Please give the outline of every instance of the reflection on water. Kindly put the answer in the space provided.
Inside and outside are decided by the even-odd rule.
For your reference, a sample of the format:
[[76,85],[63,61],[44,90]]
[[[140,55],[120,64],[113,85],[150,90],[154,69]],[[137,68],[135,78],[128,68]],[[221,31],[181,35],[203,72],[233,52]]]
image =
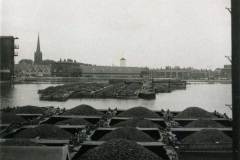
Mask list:
[[48,106],[53,105],[67,108],[71,108],[77,105],[82,104],[88,104],[94,107],[99,109],[111,107],[117,107],[121,109],[127,109],[134,106],[145,106],[149,108],[154,110],[167,109],[180,111],[187,107],[192,106],[198,106],[210,111],[216,110],[222,113],[226,112],[230,116],[231,112],[229,108],[225,107],[225,104],[231,104],[231,84],[192,84],[188,85],[186,90],[177,90],[170,93],[161,93],[157,95],[155,100],[150,100],[136,99],[132,100],[112,99],[71,99],[65,102],[58,102],[40,101],[37,92],[39,90],[55,84],[17,84],[12,86],[5,84],[1,84],[1,95],[0,99],[1,103],[1,107],[8,106],[27,105]]

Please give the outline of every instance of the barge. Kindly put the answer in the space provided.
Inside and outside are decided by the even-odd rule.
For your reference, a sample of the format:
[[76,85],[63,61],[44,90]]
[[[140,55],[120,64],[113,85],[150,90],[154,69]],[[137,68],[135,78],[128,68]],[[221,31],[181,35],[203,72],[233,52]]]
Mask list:
[[153,88],[153,83],[150,81],[145,81],[143,84],[142,88],[138,95],[139,98],[146,99],[155,99],[156,97],[156,93],[154,89]]
[[138,95],[139,98],[146,99],[155,99],[156,97],[156,95],[154,91],[152,90],[143,90],[145,91],[141,91]]
[[51,101],[65,101],[71,98],[101,98],[130,99],[134,99],[138,98],[149,99],[155,99],[157,93],[163,93],[170,92],[177,89],[186,89],[186,84],[184,81],[162,80],[160,81],[148,81],[144,82],[140,81],[120,81],[104,83],[97,82],[81,83],[67,84],[56,86],[51,86],[47,88],[38,91],[39,96],[40,100]]
[[[231,144],[227,143],[222,147],[223,144],[215,143],[211,145],[185,144],[176,144],[177,149],[164,139],[165,133],[169,133],[169,136],[175,135],[180,142],[187,137],[199,132],[204,129],[217,130],[223,133],[231,138],[232,135],[231,120],[216,112],[212,113],[206,111],[202,111],[206,113],[200,115],[205,116],[208,114],[212,116],[211,120],[222,124],[223,128],[208,128],[207,126],[200,128],[189,128],[185,126],[194,121],[198,121],[197,117],[180,118],[178,116],[181,112],[163,111],[165,110],[157,111],[152,111],[143,107],[135,107],[125,111],[116,109],[96,110],[99,115],[89,115],[90,113],[86,112],[87,108],[81,109],[84,105],[80,105],[77,112],[76,107],[67,111],[63,110],[58,113],[58,110],[50,109],[54,112],[52,115],[43,113],[42,114],[26,114],[18,111],[17,115],[27,120],[31,120],[34,117],[39,120],[39,124],[35,123],[34,125],[26,122],[23,124],[0,124],[1,132],[1,138],[0,143],[9,140],[14,140],[14,137],[24,130],[37,128],[40,125],[53,125],[73,135],[78,135],[82,142],[75,142],[74,139],[68,139],[34,138],[29,140],[40,145],[36,146],[31,146],[5,145],[1,146],[2,150],[11,151],[5,153],[3,159],[8,157],[13,154],[19,156],[18,159],[26,159],[28,154],[33,154],[33,150],[37,148],[38,151],[34,153],[35,158],[40,160],[44,159],[39,154],[52,156],[55,155],[62,155],[62,157],[58,157],[58,159],[69,160],[79,159],[83,155],[89,151],[101,146],[109,141],[102,141],[101,138],[105,135],[118,130],[117,124],[124,122],[130,122],[129,124],[134,125],[137,130],[151,137],[154,141],[145,141],[147,142],[136,141],[137,144],[150,151],[165,160],[184,160],[193,158],[197,159],[214,160],[212,159],[226,160],[231,159]],[[85,125],[73,125],[69,124],[63,125],[59,125],[58,122],[68,119],[78,119],[82,118],[92,123],[93,126]],[[142,119],[151,123],[144,123],[144,126],[139,127],[136,123],[132,123],[131,119],[137,115],[141,115]],[[178,122],[179,126],[178,127],[170,126],[168,120],[165,115],[171,113],[173,121]],[[18,154],[22,147],[27,152],[20,152],[23,154]],[[199,108],[194,108],[195,111],[199,113]],[[165,129],[169,127],[171,128],[165,132]],[[7,112],[15,112],[14,109]],[[81,110],[81,114],[77,114],[79,110]],[[189,113],[193,116],[193,112]],[[64,151],[63,155],[60,151]],[[74,112],[67,112],[69,111],[76,111]],[[152,125],[153,122],[156,125]]]

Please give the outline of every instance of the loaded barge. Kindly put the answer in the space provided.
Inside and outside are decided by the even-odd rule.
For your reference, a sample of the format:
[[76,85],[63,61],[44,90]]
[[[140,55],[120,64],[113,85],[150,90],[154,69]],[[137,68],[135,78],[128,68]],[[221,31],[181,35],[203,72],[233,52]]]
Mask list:
[[[150,152],[152,156],[159,157],[159,159],[172,160],[180,160],[197,159],[214,160],[212,159],[226,160],[231,159],[231,135],[232,137],[231,119],[225,115],[217,112],[212,113],[196,107],[190,107],[181,112],[171,111],[152,111],[143,107],[135,107],[128,110],[118,110],[117,108],[104,110],[97,110],[90,106],[86,105],[81,105],[68,110],[56,108],[43,108],[34,113],[34,107],[31,107],[31,115],[25,108],[22,112],[20,108],[2,110],[1,132],[0,133],[1,139],[0,143],[2,151],[5,151],[2,158],[7,159],[10,155],[18,159],[28,159],[32,157],[45,160],[55,158],[66,160],[85,159],[90,153],[97,156],[102,156],[96,152],[97,147],[103,151],[103,156],[109,156],[110,152],[101,147],[114,143],[112,150],[117,150],[118,144],[130,145],[139,148],[143,147],[139,154],[145,154]],[[126,159],[136,159],[137,156],[121,147],[118,150],[118,154],[124,153]],[[128,140],[103,140],[103,137],[110,137],[114,135]],[[23,117],[22,121],[15,122],[16,117],[9,119],[9,115],[14,115],[19,117]],[[27,137],[28,142],[23,139],[20,141],[15,141],[20,138]],[[208,121],[199,123],[199,119],[205,119]],[[206,141],[209,136],[211,140]],[[8,114],[7,121],[5,114]],[[44,159],[42,155],[47,155]],[[119,134],[122,129],[124,132]],[[136,137],[138,140],[131,139]],[[147,141],[143,140],[145,136]],[[149,137],[152,141],[148,141]],[[196,144],[195,140],[199,141]],[[136,129],[128,128],[132,127]]]
[[112,81],[99,83],[95,82],[85,83],[80,83],[66,84],[53,87],[49,87],[38,91],[40,100],[55,101],[65,101],[71,98],[106,98],[127,99],[134,99],[138,98],[149,99],[155,99],[157,93],[163,93],[170,92],[173,90],[186,89],[186,82],[178,80],[145,81],[115,80],[116,81],[111,80]]

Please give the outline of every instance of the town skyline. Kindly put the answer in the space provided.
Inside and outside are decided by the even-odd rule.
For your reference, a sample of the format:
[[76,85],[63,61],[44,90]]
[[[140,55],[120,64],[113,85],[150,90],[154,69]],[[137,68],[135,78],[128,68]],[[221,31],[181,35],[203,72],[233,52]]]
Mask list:
[[[22,61],[30,60],[33,62],[31,63],[41,64],[41,61],[49,61],[62,62],[79,63],[83,63],[84,65],[84,62],[80,61],[75,60],[77,59],[65,58],[61,58],[57,60],[53,59],[44,59],[42,53],[40,46],[40,42],[39,33],[38,34],[36,48],[36,49],[33,56],[35,57],[31,58],[27,58],[19,59],[17,63],[16,64],[21,62]],[[219,68],[209,68],[211,67],[205,68],[195,68],[191,66],[183,66],[185,67],[179,66],[171,66],[169,65],[156,67],[142,66],[130,66],[126,64],[124,64],[128,66],[129,67],[145,67],[153,69],[159,69],[170,68],[168,67],[175,69],[179,68],[184,69],[191,69],[189,68],[196,69],[202,69],[210,70],[221,69]],[[109,65],[107,64],[105,65],[91,64],[90,65],[107,66],[121,66],[121,59],[124,59],[126,61],[127,59],[123,57],[120,57],[119,62],[119,64],[113,64]],[[40,60],[38,55],[37,57],[38,57],[36,60],[36,54],[40,54],[40,58],[41,56]],[[224,64],[224,66],[227,65],[229,64]],[[86,62],[85,64],[87,64]]]
[[[39,31],[41,42],[41,47],[44,59],[50,59],[57,60],[70,58],[85,63],[100,65],[118,65],[120,57],[126,57],[128,66],[140,66],[144,67],[157,68],[165,66],[173,66],[201,68],[218,68],[229,63],[225,56],[231,54],[230,35],[230,17],[228,12],[224,8],[230,5],[230,1],[211,1],[191,2],[187,0],[181,3],[173,0],[169,2],[163,1],[154,1],[150,3],[144,0],[133,2],[129,4],[125,1],[113,3],[109,1],[101,2],[92,2],[76,1],[70,4],[65,1],[57,2],[53,1],[46,5],[47,1],[38,1],[24,0],[20,2],[11,0],[7,1],[3,0],[3,19],[2,34],[6,35],[10,34],[19,37],[19,55],[16,59],[16,62],[24,58],[33,59],[33,55],[36,49],[37,34]],[[11,10],[5,10],[12,6]],[[179,5],[186,9],[180,7],[176,8]]]

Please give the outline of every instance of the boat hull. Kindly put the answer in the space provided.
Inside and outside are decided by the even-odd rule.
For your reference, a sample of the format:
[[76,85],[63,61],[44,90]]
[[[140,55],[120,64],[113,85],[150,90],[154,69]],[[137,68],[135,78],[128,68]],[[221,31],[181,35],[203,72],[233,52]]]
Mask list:
[[156,94],[154,93],[139,93],[138,97],[144,99],[155,99],[156,98]]

